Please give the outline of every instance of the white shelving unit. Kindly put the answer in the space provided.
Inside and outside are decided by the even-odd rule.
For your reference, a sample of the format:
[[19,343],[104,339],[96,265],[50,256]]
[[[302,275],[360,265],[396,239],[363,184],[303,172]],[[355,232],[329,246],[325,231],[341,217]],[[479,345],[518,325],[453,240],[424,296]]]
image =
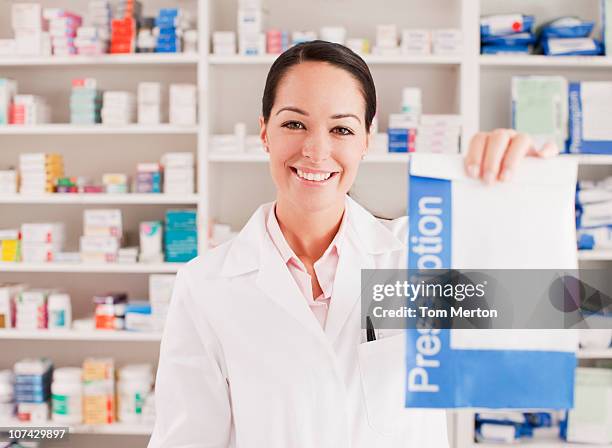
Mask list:
[[69,56],[31,57],[2,57],[0,60],[0,67],[51,66],[79,66],[124,65],[197,65],[200,56],[196,53],[194,54],[180,53],[176,54],[168,53],[155,53],[151,54],[112,54],[97,56],[85,56],[81,55]]
[[61,263],[57,262],[41,263],[29,263],[25,262],[17,263],[0,262],[0,272],[53,273],[97,273],[120,274],[141,274],[164,273],[176,273],[183,263],[136,263],[132,264],[110,263],[93,264],[81,263]]
[[136,193],[122,194],[69,193],[63,194],[51,194],[39,195],[12,194],[0,195],[0,204],[107,204],[197,204],[198,200],[198,196],[194,194],[181,196],[177,195],[163,194],[140,194]]
[[[206,91],[208,25],[206,0],[147,0],[143,5],[144,15],[155,15],[160,8],[177,6],[188,10],[197,21],[200,34],[200,52],[193,54],[137,54],[61,57],[0,57],[0,76],[17,79],[19,93],[34,93],[46,97],[52,107],[52,123],[38,126],[0,126],[0,167],[16,166],[20,152],[58,152],[63,155],[66,175],[84,175],[96,179],[109,172],[134,173],[136,162],[158,162],[164,152],[189,151],[196,155],[196,193],[180,195],[160,194],[90,194],[0,195],[0,228],[9,228],[27,222],[63,221],[67,224],[68,250],[76,249],[82,229],[82,211],[86,208],[119,208],[123,211],[124,231],[136,244],[139,221],[163,219],[165,209],[173,208],[197,208],[200,229],[204,229],[207,221],[206,178],[206,135],[207,102]],[[162,106],[166,109],[169,83],[191,83],[198,85],[198,126],[179,126],[166,123],[157,126],[131,125],[122,126],[69,124],[68,105],[72,78],[92,77],[97,79],[102,90],[127,90],[135,92],[139,81],[162,82]],[[28,356],[40,356],[48,353],[56,366],[79,365],[87,356],[114,357],[117,367],[134,362],[156,363],[161,333],[143,333],[123,331],[60,331],[48,330],[34,331],[0,330],[0,351],[4,357],[0,369],[9,368],[15,360]],[[131,298],[146,298],[149,274],[175,274],[183,263],[120,264],[22,263],[0,263],[0,281],[20,281],[35,287],[59,287],[71,294],[75,319],[93,313],[92,295],[108,291],[127,291]],[[96,447],[106,439],[97,440],[103,435],[113,436],[111,440],[119,446],[145,447],[152,429],[149,425],[117,423],[112,425],[75,425],[70,427],[70,446]],[[0,38],[11,36],[10,11],[13,0],[0,4]],[[85,14],[88,1],[58,0],[52,5]],[[46,425],[0,421],[2,427],[54,426],[51,422]],[[206,247],[206,232],[201,231],[199,249]]]
[[[147,425],[120,423],[115,423],[108,425],[68,425],[69,430],[69,434],[85,435],[89,434],[116,435],[132,435],[149,436],[152,432],[152,427]],[[56,424],[50,422],[43,424],[22,422],[17,420],[4,421],[0,420],[0,427],[7,427],[23,429],[34,427],[39,428],[64,428],[67,426]]]
[[612,68],[612,58],[597,56],[576,56],[572,57],[566,56],[552,57],[541,55],[523,55],[519,56],[503,55],[480,55],[479,62],[482,67],[518,67],[522,68],[531,67],[543,67],[556,69],[566,67],[570,68],[591,69],[608,69]]
[[112,135],[158,135],[197,134],[199,129],[197,126],[179,126],[167,124],[163,124],[154,126],[136,125],[113,126],[101,124],[97,125],[46,124],[42,125],[18,125],[0,126],[0,136],[5,135],[64,135],[68,136],[73,135],[101,135],[105,134]]
[[[63,153],[68,175],[84,174],[98,177],[104,172],[132,172],[138,161],[156,161],[166,151],[193,151],[197,160],[197,194],[179,196],[129,194],[125,195],[61,194],[38,196],[0,195],[0,227],[11,227],[25,221],[66,220],[74,237],[80,234],[83,207],[119,207],[124,212],[127,230],[134,232],[140,220],[161,219],[165,209],[180,206],[197,207],[200,253],[206,250],[208,222],[213,219],[239,230],[258,205],[273,199],[275,190],[269,177],[266,154],[209,153],[208,143],[211,136],[232,133],[235,122],[246,122],[249,135],[256,134],[266,72],[277,56],[221,56],[208,54],[211,32],[236,29],[236,1],[214,0],[148,0],[143,3],[145,15],[152,15],[161,7],[177,6],[190,10],[198,22],[199,46],[198,54],[144,54],[64,57],[0,58],[0,75],[18,79],[20,92],[48,96],[54,108],[54,124],[35,126],[0,126],[0,166],[17,163],[19,152],[53,151]],[[376,23],[395,23],[401,28],[461,28],[464,34],[464,51],[461,55],[396,57],[366,56],[378,88],[380,131],[385,133],[388,113],[399,111],[401,87],[410,86],[422,88],[425,113],[454,113],[463,115],[463,150],[476,130],[510,126],[509,78],[515,74],[564,74],[576,78],[611,80],[612,58],[550,58],[538,56],[503,57],[479,55],[479,18],[482,13],[522,11],[536,14],[538,22],[565,13],[594,18],[599,1],[574,2],[570,0],[431,0],[425,4],[418,0],[392,0],[377,8],[366,0],[351,0],[351,14],[346,14],[347,2],[304,3],[267,0],[267,25],[290,30],[321,28],[323,8],[329,20],[341,17],[351,36],[373,37]],[[199,126],[74,126],[66,123],[71,78],[96,77],[104,90],[135,90],[139,81],[161,81],[166,89],[170,82],[189,82],[197,85]],[[181,265],[169,263],[124,265],[120,264],[0,263],[0,281],[17,279],[38,286],[59,286],[75,292],[74,300],[83,308],[91,295],[109,288],[129,290],[132,297],[146,297],[146,274],[176,272]],[[131,342],[138,342],[138,347],[158,344],[160,335],[86,332],[0,332],[0,351],[14,359],[48,339],[49,344],[66,344],[66,359],[73,363],[71,355],[106,355],[109,346],[120,365],[141,354]],[[405,213],[408,155],[372,152],[365,158],[352,195],[377,215],[394,217]],[[77,426],[74,434],[110,434],[131,436],[120,441],[121,446],[145,446],[150,427],[117,424],[97,427]],[[451,432],[455,448],[473,447],[473,412],[456,412]],[[610,173],[612,156],[570,155],[579,161],[582,175]],[[579,253],[581,263],[612,261],[612,252],[586,251]],[[0,7],[0,38],[10,35],[10,0]],[[54,5],[85,13],[86,1],[57,0]],[[580,359],[610,358],[610,350],[579,353]],[[529,445],[550,448],[574,448],[557,440]],[[81,438],[78,446],[88,447],[88,437]],[[57,359],[58,366],[68,361]]]
[[158,343],[161,339],[161,333],[102,330],[81,331],[73,330],[66,331],[56,330],[39,330],[27,331],[11,329],[2,329],[0,332],[0,340],[23,340],[46,341],[88,341],[111,342],[153,342]]

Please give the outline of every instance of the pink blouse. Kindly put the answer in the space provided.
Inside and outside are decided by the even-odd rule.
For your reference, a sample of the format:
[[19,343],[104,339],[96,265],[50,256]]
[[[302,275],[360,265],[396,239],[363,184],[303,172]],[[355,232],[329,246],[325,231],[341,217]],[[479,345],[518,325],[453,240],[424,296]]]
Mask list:
[[319,260],[315,262],[313,267],[318,281],[323,293],[317,297],[313,298],[312,280],[304,265],[291,248],[283,235],[275,215],[275,204],[270,210],[266,223],[266,228],[269,235],[280,254],[310,308],[322,327],[324,328],[332,295],[336,271],[341,249],[341,243],[344,233],[346,213],[344,213],[340,228],[329,246]]

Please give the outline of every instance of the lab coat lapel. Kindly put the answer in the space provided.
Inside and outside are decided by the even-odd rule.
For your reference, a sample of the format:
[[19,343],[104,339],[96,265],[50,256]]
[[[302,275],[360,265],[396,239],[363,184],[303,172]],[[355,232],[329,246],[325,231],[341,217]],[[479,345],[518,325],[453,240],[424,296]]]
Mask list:
[[361,296],[361,269],[374,268],[374,263],[373,258],[356,245],[351,230],[347,229],[347,233],[342,243],[340,256],[335,277],[332,298],[329,309],[325,329],[325,333],[332,344],[338,337],[346,321],[355,307]]
[[319,323],[315,317],[290,273],[280,254],[267,233],[265,222],[273,204],[269,203],[261,206],[253,215],[232,243],[222,269],[222,275],[229,277],[242,275],[256,271],[256,285],[266,298],[272,301],[279,306],[317,338],[329,346],[329,344]]
[[318,338],[327,344],[322,328],[312,312],[279,253],[270,238],[267,237],[262,240],[261,256],[259,270],[257,275],[256,284],[266,296],[282,308],[304,327],[310,331]]
[[[404,245],[393,233],[366,210],[347,196],[346,205],[346,210],[349,214],[347,219],[348,224],[345,237],[342,242],[340,256],[334,283],[333,293],[325,329],[328,339],[333,343],[339,336],[350,315],[361,298],[361,269],[376,269],[376,256],[390,255],[391,252],[404,250]],[[384,266],[389,269],[394,266]]]

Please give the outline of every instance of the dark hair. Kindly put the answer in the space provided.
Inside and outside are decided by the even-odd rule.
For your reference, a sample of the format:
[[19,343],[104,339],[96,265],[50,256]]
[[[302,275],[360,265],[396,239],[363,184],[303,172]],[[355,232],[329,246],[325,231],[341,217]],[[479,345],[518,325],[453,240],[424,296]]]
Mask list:
[[345,46],[339,44],[318,40],[298,44],[282,53],[275,61],[268,72],[262,102],[262,114],[267,124],[275,99],[278,85],[288,70],[295,65],[308,61],[316,61],[325,62],[349,72],[359,83],[365,102],[365,125],[368,132],[376,112],[376,95],[375,86],[369,68],[362,58]]

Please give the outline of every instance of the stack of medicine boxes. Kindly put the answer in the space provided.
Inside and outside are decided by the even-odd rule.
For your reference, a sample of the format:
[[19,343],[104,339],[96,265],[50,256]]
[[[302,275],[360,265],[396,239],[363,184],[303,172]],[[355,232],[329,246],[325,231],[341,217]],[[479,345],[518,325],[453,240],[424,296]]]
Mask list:
[[142,5],[138,2],[133,0],[122,0],[117,8],[116,18],[111,21],[111,40],[110,53],[134,53],[136,48],[135,44],[137,29],[137,24],[141,14]]
[[265,35],[262,31],[263,27],[263,12],[260,0],[239,0],[238,17],[237,28],[239,44],[239,54],[244,55],[261,55],[265,54],[266,48],[266,40]]
[[17,415],[19,420],[33,422],[46,422],[49,418],[49,406],[52,370],[52,363],[47,359],[44,358],[40,359],[25,359],[14,364],[15,384],[15,400],[17,404]]
[[47,328],[48,319],[47,302],[48,297],[51,291],[42,289],[28,289],[18,292],[15,302],[16,306],[15,329],[27,331]]
[[71,119],[71,124],[95,124],[101,122],[101,118],[102,98],[101,94],[97,89],[97,83],[95,79],[91,78],[83,78],[72,80],[72,89],[70,101]]
[[83,262],[101,263],[110,262],[116,262],[122,238],[122,217],[121,210],[117,209],[90,209],[84,211],[84,234],[80,239],[80,246],[81,258]]
[[111,359],[103,359],[89,358],[84,361],[83,368],[83,422],[86,424],[110,424],[115,422],[115,411],[116,407],[115,398],[115,372],[114,361]]
[[181,30],[179,27],[181,24],[181,11],[176,8],[161,8],[155,20],[155,31],[157,35],[157,40],[155,48],[155,52],[162,53],[176,53],[181,51]]

